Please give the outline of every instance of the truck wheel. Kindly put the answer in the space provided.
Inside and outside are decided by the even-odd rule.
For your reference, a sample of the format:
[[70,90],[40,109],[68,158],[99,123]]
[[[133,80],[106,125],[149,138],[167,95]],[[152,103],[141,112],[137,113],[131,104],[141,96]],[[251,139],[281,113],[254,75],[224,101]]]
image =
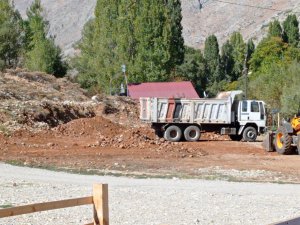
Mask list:
[[287,131],[285,127],[279,127],[276,133],[274,141],[274,145],[276,150],[279,154],[291,154],[293,153],[292,144],[292,137]]
[[171,126],[170,126],[165,130],[164,135],[164,139],[165,139],[172,142],[177,142],[181,139],[182,135],[182,131],[181,130],[178,126],[173,125]]
[[250,127],[246,127],[243,132],[243,140],[249,142],[254,142],[256,140],[257,136],[257,131],[254,127],[248,126]]
[[229,135],[229,136],[232,141],[241,141],[243,137],[240,135]]
[[190,126],[186,128],[184,132],[184,136],[186,140],[186,141],[190,141],[195,142],[199,140],[201,135],[201,132],[199,127],[195,126]]

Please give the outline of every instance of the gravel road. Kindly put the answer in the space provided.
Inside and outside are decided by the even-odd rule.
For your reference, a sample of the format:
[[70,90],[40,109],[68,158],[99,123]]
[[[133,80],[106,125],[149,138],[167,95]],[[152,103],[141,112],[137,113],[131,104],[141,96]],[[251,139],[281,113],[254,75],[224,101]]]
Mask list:
[[[180,180],[175,178],[171,180],[157,179],[137,179],[101,176],[89,176],[12,166],[0,163],[0,207],[7,206],[14,206],[40,202],[87,196],[91,195],[93,183],[109,183],[110,221],[112,225],[128,224],[143,225],[154,225],[167,224],[171,225],[216,224],[228,225],[239,224],[266,224],[300,216],[300,190],[299,185],[261,183],[237,183],[221,181],[191,180]],[[56,210],[8,218],[0,220],[0,224],[11,225],[23,224],[27,225],[77,224],[85,224],[91,222],[92,214],[91,205],[60,210]]]

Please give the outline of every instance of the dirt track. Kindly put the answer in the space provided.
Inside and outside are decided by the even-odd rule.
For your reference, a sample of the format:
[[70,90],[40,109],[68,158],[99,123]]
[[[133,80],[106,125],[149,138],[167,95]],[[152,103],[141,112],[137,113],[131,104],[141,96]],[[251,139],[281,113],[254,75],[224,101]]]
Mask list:
[[182,177],[194,177],[212,179],[255,181],[300,182],[300,159],[299,155],[285,156],[277,155],[277,153],[266,153],[262,148],[260,142],[253,143],[235,142],[212,135],[206,135],[198,143],[170,143],[156,138],[150,128],[128,128],[99,116],[94,118],[74,120],[67,124],[59,126],[53,129],[44,131],[34,134],[27,131],[18,131],[10,137],[0,136],[0,160],[12,163],[38,167],[58,168],[102,174],[145,175],[168,177],[177,176]]

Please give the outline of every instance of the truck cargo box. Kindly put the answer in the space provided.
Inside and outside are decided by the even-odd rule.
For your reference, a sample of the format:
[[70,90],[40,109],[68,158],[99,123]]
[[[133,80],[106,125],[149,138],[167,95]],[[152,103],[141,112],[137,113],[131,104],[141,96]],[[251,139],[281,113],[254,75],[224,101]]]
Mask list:
[[145,122],[152,123],[187,123],[210,124],[231,124],[234,120],[234,113],[232,109],[235,96],[242,93],[242,91],[232,91],[230,92],[221,92],[216,98],[212,99],[207,98],[199,99],[183,99],[161,98],[140,98],[141,111],[140,112],[140,119]]

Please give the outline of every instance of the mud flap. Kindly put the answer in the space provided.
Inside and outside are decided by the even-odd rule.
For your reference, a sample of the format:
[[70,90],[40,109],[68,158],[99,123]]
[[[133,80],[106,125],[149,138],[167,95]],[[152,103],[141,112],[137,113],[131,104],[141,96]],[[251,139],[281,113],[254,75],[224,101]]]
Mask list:
[[265,150],[265,151],[270,152],[271,152],[275,151],[274,140],[275,133],[273,132],[268,132],[266,135],[264,141],[263,139],[263,144],[262,144]]

